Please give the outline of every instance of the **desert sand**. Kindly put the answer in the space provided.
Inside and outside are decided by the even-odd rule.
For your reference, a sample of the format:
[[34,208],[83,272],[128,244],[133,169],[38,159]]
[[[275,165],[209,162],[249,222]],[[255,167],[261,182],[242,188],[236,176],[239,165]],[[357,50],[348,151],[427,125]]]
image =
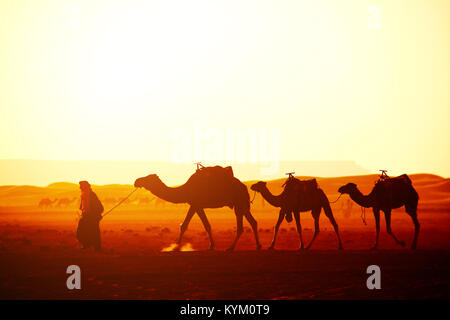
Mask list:
[[[337,240],[331,225],[322,212],[320,233],[310,251],[298,251],[299,242],[294,223],[282,222],[275,251],[255,251],[255,242],[248,223],[244,222],[245,230],[239,241],[235,252],[224,251],[232,242],[235,232],[235,216],[230,208],[206,209],[216,243],[216,251],[206,251],[209,245],[208,238],[198,217],[194,217],[184,238],[184,252],[163,251],[174,243],[188,207],[156,201],[147,190],[139,190],[126,202],[103,219],[101,225],[104,252],[82,251],[75,237],[79,191],[76,184],[56,183],[46,187],[22,186],[0,186],[0,299],[404,299],[449,298],[450,288],[450,179],[428,174],[409,175],[420,197],[418,213],[421,226],[417,251],[408,250],[414,233],[412,221],[401,208],[394,210],[392,216],[392,228],[397,237],[407,243],[407,247],[398,246],[386,232],[383,214],[382,218],[379,251],[368,251],[375,241],[375,228],[372,212],[366,209],[367,226],[362,221],[360,207],[354,203],[350,206],[347,195],[331,205],[340,230],[345,251],[337,251]],[[258,193],[252,205],[252,213],[257,220],[260,238],[264,249],[269,246],[278,214],[277,209],[262,201]],[[338,197],[337,188],[348,182],[356,182],[363,193],[368,193],[377,179],[375,175],[317,179],[331,202]],[[107,210],[134,188],[130,185],[92,186]],[[366,286],[366,267],[372,264],[380,265],[382,275],[382,290],[368,290]],[[73,264],[79,265],[82,271],[82,290],[68,290],[66,286],[66,267]],[[301,213],[304,240],[307,244],[313,235],[313,221],[309,212]],[[283,180],[274,180],[267,187],[275,194],[280,193]],[[53,201],[50,206],[37,206],[45,197]]]

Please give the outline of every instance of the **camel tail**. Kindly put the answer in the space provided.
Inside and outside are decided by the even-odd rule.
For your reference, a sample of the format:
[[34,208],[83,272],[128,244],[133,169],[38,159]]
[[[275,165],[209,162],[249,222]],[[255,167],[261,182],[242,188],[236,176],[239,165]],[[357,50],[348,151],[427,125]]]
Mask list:
[[326,195],[322,189],[318,188],[320,200],[320,202],[324,210],[326,215],[328,216],[331,214],[332,216],[332,212],[330,204],[328,199]]

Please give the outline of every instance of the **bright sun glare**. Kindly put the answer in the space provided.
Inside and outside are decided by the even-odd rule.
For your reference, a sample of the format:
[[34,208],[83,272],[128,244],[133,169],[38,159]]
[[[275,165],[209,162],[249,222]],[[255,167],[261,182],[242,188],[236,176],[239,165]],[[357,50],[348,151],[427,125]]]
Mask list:
[[1,46],[9,50],[0,50],[0,83],[2,87],[0,119],[0,158],[62,159],[155,160],[170,161],[171,136],[178,127],[192,130],[193,121],[198,121],[209,128],[275,129],[280,132],[280,160],[353,160],[370,171],[388,166],[392,173],[415,172],[431,172],[450,175],[448,137],[450,64],[448,40],[450,2],[417,2],[406,6],[390,1],[377,1],[382,16],[380,29],[373,30],[367,27],[368,9],[373,2],[350,0],[346,6],[327,0],[313,2],[281,1],[116,1],[98,1],[46,2],[5,1],[0,4]]

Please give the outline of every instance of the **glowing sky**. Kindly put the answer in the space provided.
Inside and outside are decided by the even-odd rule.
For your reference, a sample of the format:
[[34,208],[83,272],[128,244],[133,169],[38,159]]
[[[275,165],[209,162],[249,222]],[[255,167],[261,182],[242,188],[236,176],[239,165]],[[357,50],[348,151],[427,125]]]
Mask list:
[[[195,130],[195,122],[216,130],[274,130],[279,132],[279,160],[353,160],[369,170],[389,169],[391,173],[428,172],[450,177],[450,40],[450,1],[425,0],[385,1],[346,0],[340,1],[173,1],[116,1],[106,0],[48,1],[1,0],[0,7],[0,159],[133,160],[155,160],[170,161],[176,129]],[[369,8],[374,5],[380,9],[376,27],[368,23],[373,17]]]

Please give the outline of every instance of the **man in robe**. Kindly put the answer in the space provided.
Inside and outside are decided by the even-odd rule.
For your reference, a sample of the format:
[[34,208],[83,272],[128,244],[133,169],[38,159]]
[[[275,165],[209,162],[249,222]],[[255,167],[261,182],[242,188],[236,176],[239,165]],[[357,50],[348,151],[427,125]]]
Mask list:
[[99,223],[102,218],[102,213],[104,209],[102,204],[95,193],[92,191],[91,186],[88,181],[81,181],[79,182],[81,193],[80,209],[82,213],[81,219],[79,221],[77,231],[77,238],[82,245],[84,250],[92,246],[97,251],[101,251],[101,241]]

